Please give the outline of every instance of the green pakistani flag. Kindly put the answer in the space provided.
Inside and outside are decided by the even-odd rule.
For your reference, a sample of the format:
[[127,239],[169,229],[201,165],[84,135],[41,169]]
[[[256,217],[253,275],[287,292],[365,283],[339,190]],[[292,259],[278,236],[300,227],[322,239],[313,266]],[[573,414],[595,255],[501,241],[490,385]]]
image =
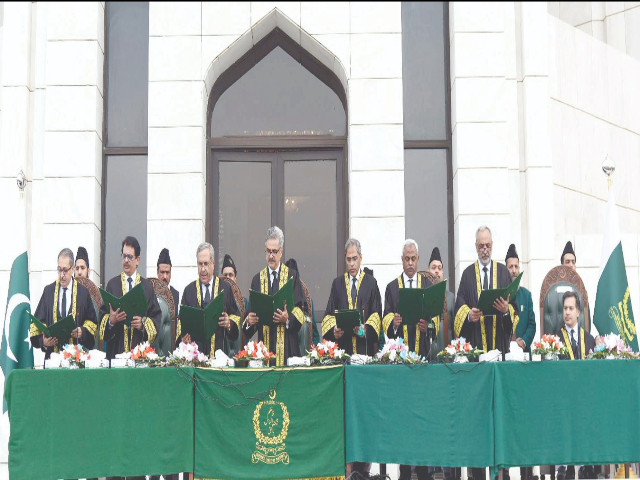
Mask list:
[[619,335],[627,345],[631,346],[634,351],[638,351],[637,333],[633,315],[627,278],[613,190],[612,186],[610,187],[605,220],[605,230],[602,251],[601,271],[597,289],[594,314],[594,324],[601,335],[612,333]]
[[[30,304],[28,258],[26,244],[26,226],[22,217],[22,222],[14,232],[10,233],[11,237],[7,252],[13,260],[10,274],[6,308],[4,318],[4,326],[0,349],[0,366],[3,372],[5,381],[14,369],[23,368],[30,368],[34,366],[33,352],[29,336],[30,322],[29,312]],[[3,412],[7,410],[7,402],[3,400]]]

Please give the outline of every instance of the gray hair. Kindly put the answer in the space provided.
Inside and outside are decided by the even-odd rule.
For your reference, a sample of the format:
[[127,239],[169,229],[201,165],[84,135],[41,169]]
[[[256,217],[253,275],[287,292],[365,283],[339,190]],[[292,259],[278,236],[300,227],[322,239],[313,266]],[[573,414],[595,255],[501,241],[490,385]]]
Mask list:
[[265,245],[268,240],[273,239],[277,239],[279,242],[279,247],[282,248],[284,247],[284,235],[281,229],[277,226],[273,226],[268,229],[267,232],[265,240]]
[[483,231],[488,231],[491,236],[492,236],[492,233],[489,227],[485,225],[481,225],[477,230],[476,232],[475,239],[477,242],[478,235]]
[[59,252],[58,257],[57,257],[59,261],[61,257],[66,257],[70,259],[70,265],[73,266],[74,264],[74,254],[72,250],[68,248],[64,248]]
[[197,249],[196,256],[202,251],[206,249],[210,249],[210,261],[214,261],[215,251],[213,245],[207,242],[204,242],[199,245]]
[[349,238],[345,244],[345,253],[351,246],[355,246],[359,255],[362,255],[361,248],[361,246],[360,241],[354,238]]
[[404,253],[404,249],[411,246],[415,247],[416,251],[416,253],[419,253],[419,250],[417,242],[415,240],[408,238],[410,239],[406,239],[403,245],[403,248],[402,253]]

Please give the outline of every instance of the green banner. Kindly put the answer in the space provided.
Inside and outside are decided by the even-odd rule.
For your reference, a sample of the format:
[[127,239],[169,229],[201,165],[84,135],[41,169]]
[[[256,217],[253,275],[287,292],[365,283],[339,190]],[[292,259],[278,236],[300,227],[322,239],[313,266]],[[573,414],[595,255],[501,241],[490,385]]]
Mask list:
[[274,369],[197,369],[195,373],[196,386],[195,403],[196,418],[195,437],[195,476],[216,479],[343,479],[345,471],[344,459],[343,366],[297,369],[288,368]]

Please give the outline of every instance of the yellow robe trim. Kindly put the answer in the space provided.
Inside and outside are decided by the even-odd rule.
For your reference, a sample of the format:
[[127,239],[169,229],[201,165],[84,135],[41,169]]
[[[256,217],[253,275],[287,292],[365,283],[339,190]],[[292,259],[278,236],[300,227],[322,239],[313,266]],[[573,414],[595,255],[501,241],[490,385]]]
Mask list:
[[[53,314],[53,323],[57,323],[58,317],[57,313],[58,306],[59,286],[59,280],[56,280],[54,291]],[[72,308],[71,313],[74,319],[76,318],[77,300],[77,289],[76,282],[75,279],[72,283]],[[42,333],[34,324],[31,324],[29,336],[36,336]],[[59,346],[54,346],[54,352],[59,352]],[[73,343],[73,337],[70,337],[68,343],[71,344]],[[91,322],[84,322],[87,323],[93,323]]]
[[[123,325],[124,333],[124,351],[125,353],[130,351],[130,346],[133,340],[132,336],[134,331],[131,331],[131,337],[130,337],[128,328],[126,324]],[[127,289],[125,281],[125,275],[123,271],[121,274],[122,293],[123,297],[127,292]],[[136,271],[136,279],[133,286],[137,286],[140,282],[140,274]],[[145,321],[146,317],[143,317],[143,326]]]
[[[218,295],[219,291],[219,279],[216,275],[212,291],[212,300]],[[210,349],[210,358],[213,358],[215,355],[215,344],[216,334],[214,330],[214,333],[211,338]],[[200,292],[200,289],[198,289],[198,292]]]
[[[284,343],[286,326],[280,323],[276,328],[276,366],[285,366],[284,353]],[[279,276],[279,290],[283,287],[289,279],[289,274],[288,267],[281,262]],[[268,294],[268,267],[265,267],[260,273],[261,293]],[[295,306],[290,311],[293,315],[301,324],[305,321],[304,316],[300,308]],[[269,349],[270,342],[269,333],[269,326],[263,326],[263,337],[265,346]]]
[[321,328],[322,326],[322,334],[323,338],[324,336],[328,331],[336,326],[336,321],[335,316],[331,315],[327,315],[323,318]]
[[455,317],[454,326],[454,332],[456,337],[459,337],[464,323],[465,322],[470,311],[469,305],[463,304],[459,309]]
[[97,329],[97,325],[93,322],[89,320],[87,320],[83,323],[83,327],[87,329],[95,339]]
[[[358,277],[357,285],[356,290],[356,298],[352,299],[349,279],[350,277],[348,272],[345,272],[345,286],[347,294],[348,304],[348,309],[355,309],[357,303],[357,299],[359,295],[359,291],[361,284],[363,278],[365,274],[364,271],[361,271]],[[352,335],[352,350],[355,355],[357,352],[357,340],[355,335]]]
[[[562,331],[565,343],[570,356],[571,360],[575,360],[573,352],[571,345],[570,340],[567,333],[566,328],[563,328]],[[581,359],[585,359],[585,342],[584,338],[585,338],[584,332],[585,332],[583,328],[579,326],[581,349],[580,347]]]
[[385,333],[385,335],[388,330],[394,318],[395,313],[393,312],[389,312],[388,314],[384,316],[382,320],[382,325]]

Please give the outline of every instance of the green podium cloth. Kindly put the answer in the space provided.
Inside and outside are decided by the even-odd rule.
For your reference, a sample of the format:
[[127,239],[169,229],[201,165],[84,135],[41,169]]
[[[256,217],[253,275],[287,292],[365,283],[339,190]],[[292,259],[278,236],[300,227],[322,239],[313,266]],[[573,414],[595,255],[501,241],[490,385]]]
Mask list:
[[636,462],[640,459],[640,442],[637,437],[640,430],[640,360],[588,360],[584,361],[559,361],[527,363],[508,362],[495,368],[495,424],[496,466],[505,466],[563,464],[604,464]]
[[471,364],[413,366],[393,365],[347,366],[345,372],[346,462],[355,461],[420,465],[462,466],[480,466],[493,464],[493,364]]
[[171,368],[143,368],[145,369],[14,370],[7,380],[4,394],[8,404],[10,424],[9,458],[10,479],[42,480],[173,473],[190,470],[193,463],[193,385],[190,371]]
[[215,370],[196,369],[196,386],[195,477],[219,479],[302,479],[318,478],[331,479],[344,478],[343,366],[310,368],[258,369],[247,368]]

